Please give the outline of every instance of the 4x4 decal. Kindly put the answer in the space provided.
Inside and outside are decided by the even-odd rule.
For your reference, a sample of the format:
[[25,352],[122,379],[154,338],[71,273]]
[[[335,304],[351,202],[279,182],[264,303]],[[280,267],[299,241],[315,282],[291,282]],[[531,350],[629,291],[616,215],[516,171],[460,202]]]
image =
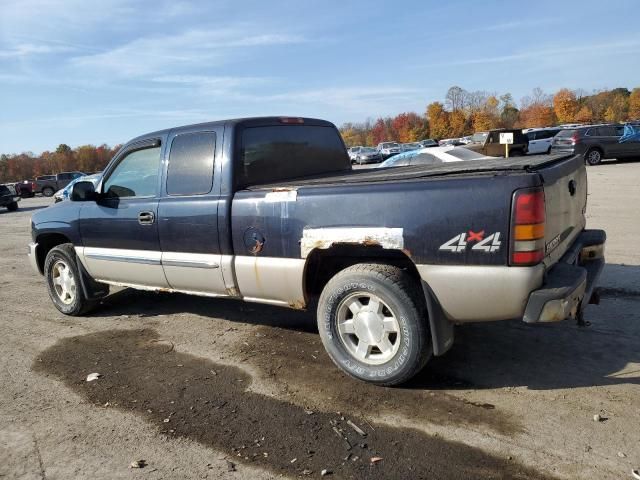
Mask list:
[[471,231],[461,233],[455,236],[440,246],[438,250],[459,253],[466,251],[467,247],[473,242],[476,242],[470,249],[474,251],[481,251],[487,253],[492,253],[497,251],[501,248],[500,232],[493,233],[485,237],[485,231],[475,232]]

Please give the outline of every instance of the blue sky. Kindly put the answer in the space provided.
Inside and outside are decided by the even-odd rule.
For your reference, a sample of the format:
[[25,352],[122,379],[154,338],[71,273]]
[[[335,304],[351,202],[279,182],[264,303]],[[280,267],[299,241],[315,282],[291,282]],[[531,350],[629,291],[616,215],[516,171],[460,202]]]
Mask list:
[[407,111],[423,112],[430,101],[442,100],[449,85],[499,93],[511,92],[517,100],[538,86],[549,92],[562,87],[591,89],[640,86],[640,10],[636,1],[455,1],[335,1],[331,0],[263,1],[100,1],[0,0],[0,153],[50,150],[64,142],[74,147],[81,144],[117,144],[148,131],[190,123],[241,116],[268,115],[300,115],[325,118],[338,124]]

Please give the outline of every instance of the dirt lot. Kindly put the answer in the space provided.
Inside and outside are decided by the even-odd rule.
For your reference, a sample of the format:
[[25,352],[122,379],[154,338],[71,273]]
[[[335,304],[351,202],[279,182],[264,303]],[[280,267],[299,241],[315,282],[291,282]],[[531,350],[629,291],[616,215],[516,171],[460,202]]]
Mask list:
[[[432,361],[421,375],[404,388],[387,389],[356,382],[338,372],[321,348],[313,314],[239,302],[124,290],[110,297],[88,318],[62,317],[50,302],[42,279],[31,271],[25,254],[29,236],[29,215],[52,201],[40,198],[24,200],[18,213],[0,212],[0,386],[0,478],[43,479],[102,478],[317,478],[325,468],[336,478],[566,478],[631,479],[631,469],[640,467],[640,256],[637,240],[640,236],[640,163],[615,163],[589,169],[590,187],[588,225],[608,230],[607,267],[602,279],[602,302],[585,313],[592,326],[581,328],[570,322],[533,328],[518,321],[458,327],[455,347],[445,356]],[[129,468],[131,461],[144,459],[148,465],[140,470]],[[89,384],[83,379],[94,371],[104,376]],[[363,436],[346,422],[351,421],[367,435]]]

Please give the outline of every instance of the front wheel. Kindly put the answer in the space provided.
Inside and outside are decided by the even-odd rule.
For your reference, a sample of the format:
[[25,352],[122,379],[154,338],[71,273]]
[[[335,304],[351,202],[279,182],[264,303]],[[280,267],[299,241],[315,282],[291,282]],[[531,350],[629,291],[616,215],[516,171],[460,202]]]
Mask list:
[[8,212],[9,211],[14,211],[18,210],[18,204],[17,202],[13,202],[7,205]]
[[322,342],[332,361],[346,373],[361,380],[382,385],[396,385],[407,381],[422,369],[430,357],[432,352],[425,302],[420,286],[404,271],[394,266],[380,264],[357,264],[340,272],[329,281],[321,294],[318,306],[318,326]]
[[55,306],[60,312],[67,315],[76,316],[84,314],[94,306],[94,302],[88,300],[84,294],[80,281],[80,275],[76,263],[76,256],[72,244],[62,244],[50,250],[45,259],[44,272],[47,283],[49,295]]
[[43,196],[48,197],[50,197],[54,195],[55,191],[50,187],[46,187],[42,189],[42,192]]

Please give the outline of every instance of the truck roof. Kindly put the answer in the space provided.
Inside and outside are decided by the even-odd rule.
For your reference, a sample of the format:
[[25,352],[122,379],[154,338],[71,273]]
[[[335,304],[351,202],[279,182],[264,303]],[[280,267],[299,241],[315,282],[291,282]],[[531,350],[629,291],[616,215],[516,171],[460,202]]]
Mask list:
[[325,120],[313,118],[294,116],[267,116],[263,117],[247,117],[218,120],[207,122],[185,125],[176,127],[172,127],[144,134],[134,138],[126,144],[146,139],[162,136],[171,132],[188,131],[196,129],[207,130],[205,129],[229,125],[240,125],[245,127],[286,124],[293,125],[303,124],[319,126],[336,127],[333,123]]

